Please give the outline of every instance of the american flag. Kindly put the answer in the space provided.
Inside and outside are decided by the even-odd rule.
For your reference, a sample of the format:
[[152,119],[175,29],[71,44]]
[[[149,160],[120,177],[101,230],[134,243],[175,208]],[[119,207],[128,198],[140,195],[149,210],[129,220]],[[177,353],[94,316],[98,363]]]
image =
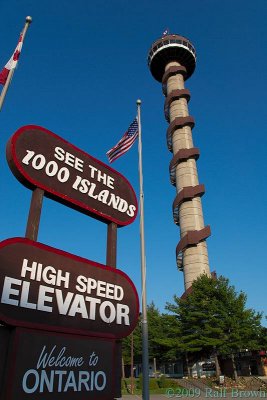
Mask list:
[[137,117],[136,117],[129,127],[128,129],[118,143],[106,153],[110,163],[111,163],[128,151],[131,148],[138,136],[138,122]]

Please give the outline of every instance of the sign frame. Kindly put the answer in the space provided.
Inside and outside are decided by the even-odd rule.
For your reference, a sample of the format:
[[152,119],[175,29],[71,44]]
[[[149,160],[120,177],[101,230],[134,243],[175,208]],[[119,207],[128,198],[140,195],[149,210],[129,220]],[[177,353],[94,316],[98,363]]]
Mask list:
[[[115,397],[121,384],[120,379],[116,374],[116,370],[118,367],[116,357],[116,341],[112,339],[88,337],[84,336],[67,334],[63,334],[55,332],[33,330],[26,328],[18,327],[11,330],[10,343],[6,364],[7,367],[2,389],[0,393],[0,400],[7,400],[11,399],[14,400],[18,398],[16,395],[18,393],[13,393],[14,379],[18,368],[17,364],[19,363],[23,364],[23,369],[25,365],[24,358],[19,357],[18,353],[20,350],[20,342],[24,336],[28,336],[27,340],[34,336],[41,337],[51,338],[51,342],[55,339],[61,341],[63,338],[63,347],[64,345],[64,340],[76,342],[76,348],[78,343],[85,342],[97,343],[99,344],[102,342],[106,344],[109,343],[111,350],[110,356],[112,360],[112,365],[110,365],[111,381],[111,387],[112,393],[109,393],[103,396],[97,396],[98,400],[108,400]],[[51,393],[51,396],[46,393],[45,392],[38,395],[38,398],[45,399],[50,396],[51,400],[59,397],[58,393]],[[61,392],[60,394],[60,398],[74,399],[78,396],[74,395],[78,392],[65,393]],[[24,397],[32,397],[36,398],[36,394],[29,394]],[[88,391],[82,395],[82,398],[88,397]],[[69,366],[64,368],[68,370]]]
[[[113,222],[120,226],[126,226],[132,223],[138,215],[138,203],[135,192],[128,180],[121,174],[106,164],[85,152],[47,129],[37,125],[27,125],[20,128],[12,135],[7,144],[6,151],[6,156],[10,169],[15,176],[23,185],[31,190],[38,188],[44,190],[45,196],[96,219],[106,223]],[[133,216],[127,216],[127,220],[123,220],[119,218],[119,212],[116,213],[116,217],[112,216],[112,213],[103,212],[99,203],[99,209],[95,208],[76,198],[72,197],[54,189],[33,177],[26,171],[21,160],[18,159],[16,149],[17,151],[16,144],[22,136],[32,131],[36,131],[36,140],[38,140],[38,131],[42,134],[50,136],[52,141],[56,141],[60,144],[65,146],[76,154],[79,154],[90,162],[109,171],[111,177],[118,177],[120,184],[119,193],[126,191],[133,201],[133,205],[135,208]]]
[[[137,291],[133,283],[126,273],[116,268],[103,265],[55,248],[24,238],[10,238],[0,242],[0,255],[2,249],[10,245],[21,243],[32,248],[50,253],[52,258],[55,254],[56,255],[77,263],[76,268],[79,262],[81,266],[86,265],[92,267],[91,271],[95,267],[95,271],[103,273],[103,281],[106,272],[109,272],[113,275],[124,279],[132,290],[132,296],[135,301],[135,312],[133,315],[133,321],[128,328],[121,329],[121,333],[114,333],[114,325],[111,325],[111,329],[103,332],[94,328],[85,329],[68,326],[68,323],[62,326],[62,322],[60,321],[59,325],[46,323],[35,322],[25,318],[25,313],[31,313],[31,311],[25,311],[25,309],[19,308],[21,314],[24,309],[24,314],[22,319],[13,318],[0,312],[0,321],[9,326],[18,327],[64,333],[71,334],[114,339],[120,339],[129,335],[134,329],[138,322],[139,314],[139,300]],[[42,317],[46,316],[48,320],[50,313],[44,313]],[[78,325],[77,318],[75,315],[75,326]],[[2,304],[0,301],[0,311]],[[91,325],[95,324],[92,320]]]

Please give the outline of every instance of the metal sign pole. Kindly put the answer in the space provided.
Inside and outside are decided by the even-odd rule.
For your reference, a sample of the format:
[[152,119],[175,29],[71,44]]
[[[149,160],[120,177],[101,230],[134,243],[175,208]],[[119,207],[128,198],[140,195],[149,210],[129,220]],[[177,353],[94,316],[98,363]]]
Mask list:
[[145,251],[144,228],[144,202],[143,183],[142,160],[142,148],[141,125],[140,108],[141,104],[141,100],[137,100],[138,118],[139,145],[138,147],[139,151],[139,170],[140,192],[140,228],[141,250],[141,266],[142,288],[142,320],[141,318],[142,326],[142,361],[143,383],[143,390],[142,394],[144,400],[149,400],[149,366],[148,343],[148,326],[147,315],[146,292],[146,262]]

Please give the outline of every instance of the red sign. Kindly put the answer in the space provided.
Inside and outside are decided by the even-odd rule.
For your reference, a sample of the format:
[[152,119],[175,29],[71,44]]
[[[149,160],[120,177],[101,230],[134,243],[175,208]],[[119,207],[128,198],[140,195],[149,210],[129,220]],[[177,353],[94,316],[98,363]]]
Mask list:
[[20,128],[10,139],[7,146],[7,160],[12,171],[19,181],[32,190],[37,187],[44,190],[46,196],[100,220],[105,222],[111,221],[120,226],[128,225],[133,222],[137,214],[137,200],[133,189],[127,179],[110,167],[74,146],[45,128],[33,125],[29,125]]
[[93,262],[48,246],[23,238],[11,238],[0,243],[0,321],[9,325],[53,331],[110,338],[121,338],[130,334],[137,324],[139,312],[139,305],[137,292],[130,278],[122,271]]
[[52,334],[48,332],[35,331],[18,328],[15,332],[11,347],[7,364],[7,376],[3,391],[0,395],[1,400],[25,400],[29,399],[42,400],[85,400],[109,400],[115,397],[116,388],[120,382],[120,374],[117,368],[115,357],[115,344],[113,340],[91,338],[61,334]]

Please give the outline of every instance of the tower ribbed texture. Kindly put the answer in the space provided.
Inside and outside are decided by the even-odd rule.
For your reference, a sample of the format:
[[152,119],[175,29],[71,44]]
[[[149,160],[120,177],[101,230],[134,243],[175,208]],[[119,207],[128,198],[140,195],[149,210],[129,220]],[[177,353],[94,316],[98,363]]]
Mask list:
[[177,194],[173,203],[173,216],[175,224],[180,225],[180,240],[176,248],[176,258],[178,269],[184,272],[185,290],[189,289],[196,278],[203,274],[210,275],[206,238],[210,235],[210,227],[204,225],[201,197],[205,191],[204,184],[199,184],[196,161],[200,153],[198,148],[194,147],[192,133],[195,123],[193,117],[189,115],[188,104],[190,97],[190,91],[185,89],[184,82],[194,72],[196,57],[195,51],[189,40],[181,36],[175,35],[167,35],[153,43],[148,58],[148,63],[152,74],[157,80],[162,82],[163,92],[165,96],[164,113],[169,126],[167,130],[167,147],[174,154],[170,164],[170,183],[175,186]]

